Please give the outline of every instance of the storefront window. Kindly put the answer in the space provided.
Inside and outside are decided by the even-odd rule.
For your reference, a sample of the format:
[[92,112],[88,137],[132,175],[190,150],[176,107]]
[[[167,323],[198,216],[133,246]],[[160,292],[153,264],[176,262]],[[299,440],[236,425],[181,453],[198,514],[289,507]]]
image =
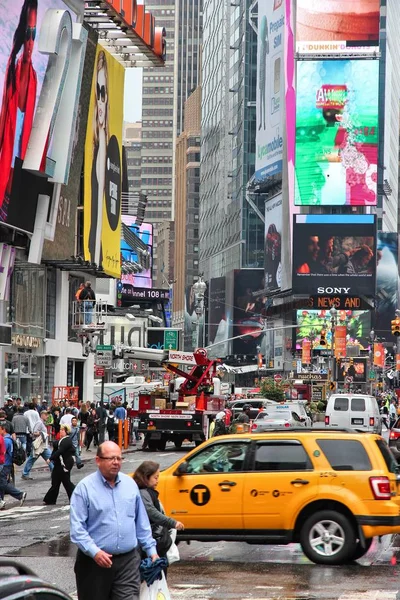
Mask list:
[[41,401],[44,397],[44,383],[43,379],[44,357],[40,357],[35,355],[22,353],[6,353],[5,358],[7,382],[7,395],[15,395],[22,398],[26,403],[34,397]]
[[11,312],[13,327],[13,333],[24,334],[37,337],[45,337],[44,323],[46,299],[46,271],[44,267],[17,263],[14,269],[12,284]]

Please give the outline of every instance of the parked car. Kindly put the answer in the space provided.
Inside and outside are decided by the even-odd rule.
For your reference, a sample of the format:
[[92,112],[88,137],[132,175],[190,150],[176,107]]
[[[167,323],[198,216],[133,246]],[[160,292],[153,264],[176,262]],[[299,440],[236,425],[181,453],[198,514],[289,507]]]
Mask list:
[[260,409],[264,407],[268,404],[277,404],[273,401],[269,400],[265,398],[254,398],[252,399],[236,400],[228,403],[227,406],[232,412],[232,418],[233,420],[239,416],[243,412],[243,408],[246,404],[252,407],[250,413],[250,419],[255,419]]
[[[0,558],[0,569],[6,568],[8,570],[4,574],[0,571],[0,600],[29,600],[34,598],[36,600],[71,600],[70,596],[55,586],[44,581],[37,577],[33,571],[15,561],[8,559]],[[10,568],[15,569],[16,574],[9,574]]]
[[374,536],[400,533],[400,505],[399,468],[388,446],[380,435],[338,429],[287,429],[261,433],[232,434],[209,439],[161,473],[158,488],[166,514],[182,517],[185,525],[184,531],[178,533],[178,540],[219,541],[245,541],[251,544],[286,544],[299,541],[306,556],[313,562],[328,565],[340,564],[359,559],[369,550]]
[[325,425],[331,427],[358,429],[381,434],[382,430],[382,422],[377,401],[374,396],[359,394],[332,394],[328,400],[325,415]]
[[300,417],[299,414],[288,405],[280,405],[269,406],[257,414],[257,415],[252,425],[252,432],[257,433],[273,429],[305,427],[307,426],[306,421],[306,417]]

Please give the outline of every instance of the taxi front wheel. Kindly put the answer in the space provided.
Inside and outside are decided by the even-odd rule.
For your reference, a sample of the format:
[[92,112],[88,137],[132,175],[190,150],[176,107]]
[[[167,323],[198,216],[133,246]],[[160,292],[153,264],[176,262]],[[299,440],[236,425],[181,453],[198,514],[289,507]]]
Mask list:
[[352,525],[346,516],[338,512],[329,510],[320,511],[310,516],[303,525],[300,535],[300,541],[304,554],[312,561],[317,564],[334,565],[341,564],[354,556],[356,548],[357,542],[356,534]]

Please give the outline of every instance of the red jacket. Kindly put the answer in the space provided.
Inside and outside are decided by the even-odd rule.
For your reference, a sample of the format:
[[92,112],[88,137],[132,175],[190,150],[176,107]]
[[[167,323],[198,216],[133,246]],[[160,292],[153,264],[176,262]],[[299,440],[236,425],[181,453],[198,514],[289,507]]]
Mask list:
[[0,465],[4,465],[5,461],[6,447],[5,443],[4,438],[1,434],[0,436]]

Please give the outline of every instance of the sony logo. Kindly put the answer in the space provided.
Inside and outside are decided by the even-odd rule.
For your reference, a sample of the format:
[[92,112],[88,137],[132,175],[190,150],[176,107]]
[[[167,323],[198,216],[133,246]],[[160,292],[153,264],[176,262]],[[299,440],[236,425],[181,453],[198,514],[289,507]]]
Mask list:
[[317,293],[320,294],[348,294],[350,290],[350,287],[318,287],[317,289]]

